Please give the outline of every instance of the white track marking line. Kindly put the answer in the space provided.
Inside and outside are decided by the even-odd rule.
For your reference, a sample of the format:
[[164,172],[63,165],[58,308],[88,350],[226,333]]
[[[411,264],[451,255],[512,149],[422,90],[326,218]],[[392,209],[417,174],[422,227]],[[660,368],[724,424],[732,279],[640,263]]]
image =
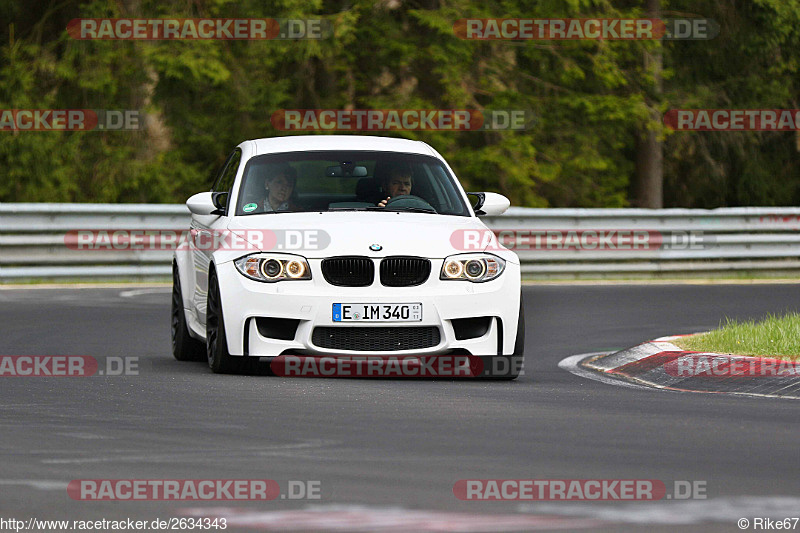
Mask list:
[[558,363],[558,367],[571,373],[577,376],[601,382],[610,385],[643,390],[654,390],[654,387],[649,387],[635,384],[616,378],[607,377],[597,372],[590,371],[579,366],[579,364],[582,360],[599,355],[607,354],[609,352],[593,352],[570,356],[562,360]]
[[[147,461],[162,463],[172,463],[195,462],[200,455],[207,455],[206,451],[184,451],[179,453],[147,454],[129,453],[125,451],[113,452],[104,456],[94,456],[90,457],[43,459],[42,464],[84,464],[118,462],[122,463]],[[254,456],[258,457],[265,456],[284,456],[288,454],[302,454],[306,450],[326,449],[340,445],[342,441],[319,439],[313,439],[295,443],[279,444],[253,448],[240,449],[236,455],[232,456],[238,460],[252,460]]]
[[314,531],[334,531],[371,533],[376,531],[413,532],[487,533],[495,531],[518,532],[589,529],[597,529],[609,524],[593,519],[550,516],[540,516],[528,513],[489,513],[407,509],[398,507],[374,507],[362,505],[320,505],[304,509],[264,511],[253,508],[212,507],[179,509],[179,514],[205,518],[225,518],[229,527],[244,527],[265,531],[299,532]]
[[158,288],[154,288],[136,289],[123,291],[119,293],[119,296],[123,298],[128,298],[146,294],[150,294],[171,293],[171,287],[160,287]]
[[658,525],[691,525],[711,522],[734,523],[741,517],[768,517],[776,520],[797,515],[800,498],[793,496],[754,496],[745,495],[683,501],[623,502],[616,503],[600,502],[557,502],[525,503],[518,506],[517,511],[522,513],[543,514],[575,518],[581,517],[619,523]]
[[66,490],[69,482],[58,480],[36,480],[14,479],[0,479],[0,486],[28,486],[35,489],[44,490]]

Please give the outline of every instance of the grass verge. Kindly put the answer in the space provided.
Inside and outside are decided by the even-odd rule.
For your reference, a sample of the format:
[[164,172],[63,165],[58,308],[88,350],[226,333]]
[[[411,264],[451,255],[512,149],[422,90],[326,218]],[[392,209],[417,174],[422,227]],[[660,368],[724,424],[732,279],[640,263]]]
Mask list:
[[792,313],[782,316],[770,315],[759,321],[739,321],[728,319],[716,330],[707,333],[676,339],[673,343],[686,350],[766,357],[796,361],[800,361],[800,313]]

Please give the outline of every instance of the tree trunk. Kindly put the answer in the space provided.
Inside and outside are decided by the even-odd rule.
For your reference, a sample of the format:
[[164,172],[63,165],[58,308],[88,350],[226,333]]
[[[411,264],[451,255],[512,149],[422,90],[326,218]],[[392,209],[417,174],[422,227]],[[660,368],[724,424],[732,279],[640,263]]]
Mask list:
[[[636,206],[648,208],[663,208],[663,145],[657,138],[657,132],[649,129],[645,123],[637,134],[636,145],[636,173],[634,187],[634,202]],[[658,104],[662,91],[662,51],[660,43],[653,53],[645,52],[645,66],[653,70],[654,76],[654,84],[652,88],[652,94],[655,98],[646,98],[651,110],[650,121],[660,122],[661,118],[658,108]],[[661,19],[660,0],[645,0],[646,18]]]

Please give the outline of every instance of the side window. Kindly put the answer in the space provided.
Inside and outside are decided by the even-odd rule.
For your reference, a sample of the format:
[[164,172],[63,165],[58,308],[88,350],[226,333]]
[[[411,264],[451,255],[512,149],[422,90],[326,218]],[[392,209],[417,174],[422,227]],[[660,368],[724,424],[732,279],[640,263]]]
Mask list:
[[230,156],[223,170],[220,174],[212,188],[212,192],[230,192],[232,188],[241,160],[242,153],[240,149],[237,148]]
[[220,181],[221,177],[224,173],[228,163],[234,154],[233,152],[228,155],[222,165],[216,172],[213,176],[212,182],[211,191],[215,191],[215,188]]

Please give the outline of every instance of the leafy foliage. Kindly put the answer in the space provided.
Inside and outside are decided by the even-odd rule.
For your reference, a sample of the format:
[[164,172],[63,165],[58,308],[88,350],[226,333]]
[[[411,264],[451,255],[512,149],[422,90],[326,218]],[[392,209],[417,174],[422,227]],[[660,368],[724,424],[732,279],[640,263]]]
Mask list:
[[[447,158],[468,190],[494,190],[510,196],[514,205],[540,206],[619,207],[630,205],[638,130],[653,129],[664,139],[665,203],[672,206],[789,205],[800,202],[796,135],[790,132],[669,132],[651,116],[650,108],[797,108],[800,11],[798,0],[760,0],[732,3],[715,0],[661,0],[664,17],[698,15],[719,21],[721,34],[712,41],[480,41],[459,39],[452,26],[460,18],[518,17],[531,18],[642,17],[642,0],[503,0],[497,3],[462,0],[229,0],[51,1],[9,0],[0,7],[0,109],[140,109],[149,117],[140,132],[0,132],[0,201],[103,202],[178,202],[209,185],[210,178],[233,147],[244,139],[284,135],[270,126],[271,113],[284,108],[435,109],[524,109],[534,113],[537,121],[526,131],[429,132],[419,131],[385,133],[428,142]],[[79,41],[67,36],[67,22],[78,17],[324,18],[334,23],[335,36],[326,40],[218,41]],[[660,50],[664,54],[663,94],[653,92],[655,74],[644,54]]]

